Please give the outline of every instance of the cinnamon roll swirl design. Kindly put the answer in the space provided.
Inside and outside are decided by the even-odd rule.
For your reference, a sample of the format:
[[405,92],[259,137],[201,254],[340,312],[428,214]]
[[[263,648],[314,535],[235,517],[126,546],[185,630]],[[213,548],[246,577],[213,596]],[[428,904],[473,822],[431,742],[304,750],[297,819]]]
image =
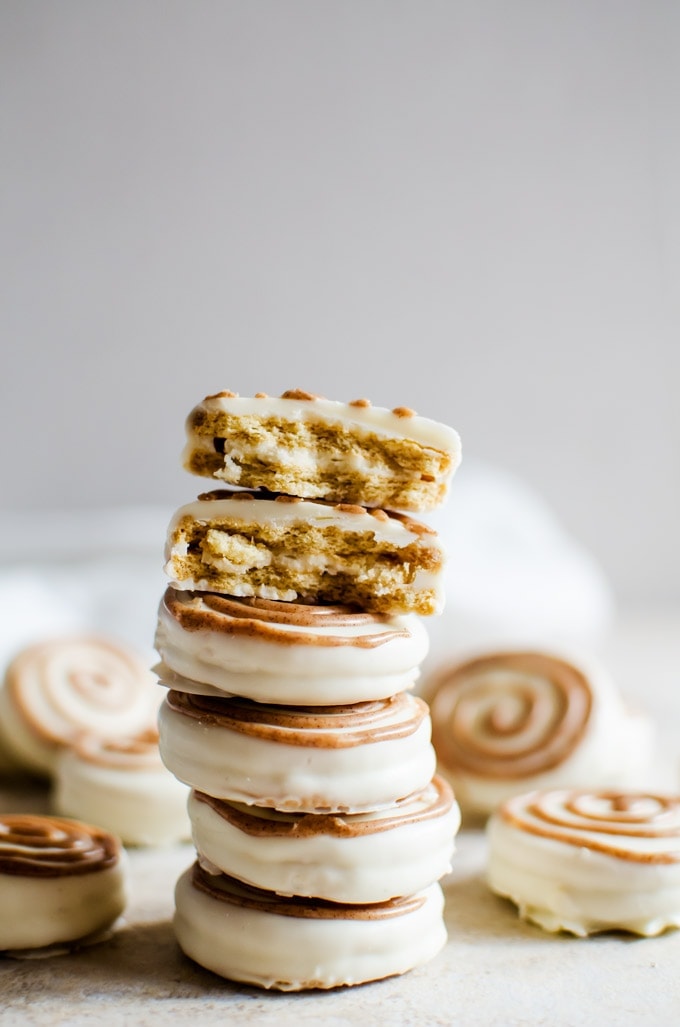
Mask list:
[[535,836],[621,860],[644,864],[680,864],[680,796],[669,796],[640,792],[568,790],[549,790],[511,798],[500,809],[499,816],[512,827]]
[[163,766],[158,747],[158,729],[151,728],[134,735],[106,739],[92,734],[83,734],[74,741],[73,749],[79,759],[86,763],[119,771],[139,772],[153,770]]
[[442,766],[454,772],[494,779],[523,779],[551,769],[563,763],[579,745],[588,724],[592,707],[591,685],[583,672],[568,662],[546,654],[534,652],[509,652],[484,656],[468,661],[442,673],[435,683],[430,700],[433,728],[433,742]]
[[86,939],[91,942],[102,937],[102,932],[113,924],[123,911],[127,900],[127,856],[118,839],[100,827],[58,817],[27,814],[4,814],[0,819],[0,951],[21,955],[30,950],[64,951]]
[[100,828],[61,818],[35,815],[5,814],[0,819],[0,874],[13,875],[24,877],[49,878],[87,874],[107,869],[115,865],[120,856],[120,845],[114,837]]
[[154,677],[139,657],[122,646],[98,637],[72,637],[39,643],[22,651],[9,665],[0,697],[4,737],[10,750],[22,764],[40,772],[52,773],[60,747],[71,744],[83,731],[109,738],[134,733],[153,725],[159,700]]

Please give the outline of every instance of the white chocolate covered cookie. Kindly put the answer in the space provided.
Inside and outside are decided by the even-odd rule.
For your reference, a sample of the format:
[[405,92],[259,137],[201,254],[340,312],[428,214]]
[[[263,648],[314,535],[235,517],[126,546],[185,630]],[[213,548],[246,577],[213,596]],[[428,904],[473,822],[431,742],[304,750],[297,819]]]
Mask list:
[[154,724],[159,701],[157,682],[141,658],[121,644],[92,635],[53,639],[30,646],[18,653],[8,666],[0,693],[0,733],[3,745],[16,763],[32,772],[45,776],[52,776],[61,750],[71,744],[83,731],[108,738],[124,736],[141,731]]
[[182,781],[214,797],[281,809],[311,812],[364,812],[381,809],[423,788],[433,777],[436,759],[430,740],[431,728],[428,708],[422,700],[404,692],[387,700],[333,707],[291,707],[254,703],[241,698],[218,699],[173,691],[167,693],[159,714],[161,756],[168,769]]
[[174,930],[181,949],[198,964],[224,977],[269,989],[290,991],[358,984],[403,973],[432,959],[444,946],[446,938],[441,887],[436,883],[411,896],[370,905],[347,905],[306,898],[285,898],[248,886],[224,875],[210,875],[196,863],[179,878],[175,892]]
[[568,660],[545,652],[511,651],[485,654],[443,669],[429,682],[426,693],[431,709],[433,736],[440,771],[452,784],[464,814],[487,816],[508,796],[539,788],[644,784],[651,763],[652,727],[650,719],[629,709],[602,668],[591,666],[587,669]]
[[168,528],[165,571],[177,588],[287,601],[304,600],[355,605],[366,612],[438,614],[443,606],[443,547],[434,529],[401,513],[261,493],[220,490],[204,495],[177,510]]
[[192,792],[189,805],[194,840],[201,864],[209,871],[219,870],[242,881],[282,895],[310,896],[343,903],[375,903],[416,892],[447,874],[461,817],[450,788],[443,779],[437,777],[420,792],[379,812],[347,815],[285,812],[216,799],[199,792]]
[[56,766],[52,797],[56,812],[91,822],[95,821],[130,845],[164,845],[191,838],[191,829],[187,812],[188,788],[169,772],[160,758],[157,729],[150,729],[139,735],[107,741],[91,735],[83,735],[70,747],[63,750]]
[[533,792],[510,799],[491,817],[488,826],[489,851],[488,882],[493,891],[512,900],[518,906],[520,915],[549,931],[565,931],[581,936],[609,930],[622,930],[653,937],[671,927],[680,927],[680,797],[632,791],[559,790]]
[[177,690],[216,695],[238,695],[261,702],[294,705],[338,705],[385,698],[413,687],[428,649],[428,635],[420,619],[415,614],[390,616],[368,613],[347,607],[222,596],[213,593],[181,591],[169,587],[160,605],[155,643],[163,662],[155,669],[163,683]]
[[112,925],[124,910],[127,898],[127,857],[118,840],[102,829],[75,821],[46,816],[5,814],[0,816],[0,951],[16,952],[58,946],[69,948],[89,940]]
[[184,466],[191,472],[250,489],[263,488],[276,493],[393,509],[428,510],[442,502],[461,455],[460,436],[450,427],[425,418],[402,406],[393,410],[377,408],[364,399],[348,403],[333,401],[299,390],[286,391],[279,399],[259,394],[251,399],[226,391],[207,397],[191,411],[186,423],[187,443],[183,457]]

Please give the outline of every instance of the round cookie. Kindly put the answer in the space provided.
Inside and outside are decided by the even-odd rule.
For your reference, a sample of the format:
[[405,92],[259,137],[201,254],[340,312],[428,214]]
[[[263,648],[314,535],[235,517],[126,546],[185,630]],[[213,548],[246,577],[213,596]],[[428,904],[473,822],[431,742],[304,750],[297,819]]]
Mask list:
[[517,651],[487,653],[442,669],[429,681],[426,693],[431,709],[433,743],[437,754],[439,771],[451,782],[464,816],[486,816],[511,795],[539,788],[643,784],[651,764],[653,730],[650,719],[627,708],[613,683],[600,667],[582,665],[542,651]]
[[422,621],[414,615],[390,616],[367,613],[349,607],[274,601],[177,590],[169,586],[160,605],[155,643],[162,662],[155,670],[163,683],[177,690],[216,695],[238,695],[261,702],[294,705],[337,705],[385,698],[412,687],[419,676],[419,667],[428,652],[428,636]]
[[126,907],[127,857],[118,839],[102,829],[62,818],[23,814],[0,814],[0,951],[13,953],[59,946],[69,947],[95,939],[97,935],[111,926]]
[[250,399],[226,390],[206,398],[192,410],[186,422],[187,440],[182,463],[190,472],[248,488],[265,488],[273,492],[311,498],[406,510],[428,510],[440,504],[446,496],[451,478],[461,459],[460,437],[452,428],[420,416],[406,406],[390,410],[373,406],[366,398],[343,404],[295,388],[276,398],[260,393]]
[[188,789],[167,770],[159,755],[157,729],[150,729],[133,737],[106,740],[90,735],[83,735],[70,747],[63,750],[57,764],[53,785],[52,800],[56,812],[88,821],[94,821],[115,834],[127,845],[164,845],[191,838],[191,829],[187,812]]
[[563,930],[581,936],[609,930],[623,930],[645,936],[657,935],[671,927],[680,927],[680,797],[632,791],[555,790],[536,791],[509,799],[491,818],[487,828],[489,845],[488,884],[494,892],[515,902],[521,916],[552,932]]
[[0,693],[0,732],[3,744],[12,759],[28,771],[44,776],[52,776],[61,750],[84,731],[109,738],[129,735],[154,724],[159,700],[156,679],[140,658],[120,644],[96,636],[75,636],[44,641],[26,648],[16,655],[8,666]]
[[387,700],[333,707],[288,707],[254,703],[241,698],[222,699],[169,691],[159,712],[160,750],[164,763],[180,780],[211,796],[286,810],[314,812],[364,812],[383,808],[423,788],[433,777],[436,759],[430,740],[431,727],[428,709],[423,700],[404,692]]
[[413,896],[370,905],[347,905],[306,898],[285,898],[245,885],[225,875],[210,875],[196,863],[180,877],[176,885],[174,929],[180,947],[192,960],[223,977],[269,989],[290,991],[358,984],[403,973],[432,959],[446,943],[446,930],[443,918],[444,895],[436,882]]
[[460,815],[451,790],[444,780],[436,776],[426,788],[403,802],[379,812],[348,815],[299,814],[228,802],[193,791],[188,802],[194,841],[202,867],[210,870],[219,870],[246,883],[283,895],[311,896],[341,903],[375,903],[416,892],[444,876],[449,871]]

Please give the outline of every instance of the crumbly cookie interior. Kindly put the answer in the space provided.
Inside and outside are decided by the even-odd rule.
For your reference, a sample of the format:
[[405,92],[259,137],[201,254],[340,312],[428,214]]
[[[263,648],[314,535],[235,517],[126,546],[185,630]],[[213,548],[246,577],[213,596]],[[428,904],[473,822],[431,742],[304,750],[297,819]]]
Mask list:
[[423,445],[414,440],[386,437],[357,427],[350,432],[342,425],[310,420],[300,421],[250,415],[233,415],[220,411],[198,410],[193,416],[191,426],[194,442],[185,459],[185,468],[198,475],[216,478],[248,488],[265,486],[272,491],[309,498],[321,496],[332,501],[354,502],[399,509],[432,509],[444,498],[452,462],[449,454]]
[[179,522],[173,536],[173,573],[177,581],[205,582],[201,587],[233,595],[253,595],[276,599],[314,598],[322,602],[354,603],[366,610],[385,613],[395,609],[427,615],[435,610],[437,601],[436,590],[428,583],[419,588],[416,579],[419,573],[436,574],[441,568],[441,552],[420,539],[401,548],[377,538],[370,532],[347,531],[335,525],[322,527],[302,521],[292,526],[235,523],[225,519],[214,519],[207,523],[187,517]]

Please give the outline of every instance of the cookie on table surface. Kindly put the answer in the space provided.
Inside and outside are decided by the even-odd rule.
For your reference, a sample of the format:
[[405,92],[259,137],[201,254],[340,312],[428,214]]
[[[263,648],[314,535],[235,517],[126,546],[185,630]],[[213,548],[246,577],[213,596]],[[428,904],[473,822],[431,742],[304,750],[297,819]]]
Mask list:
[[645,936],[654,936],[672,927],[680,927],[680,796],[617,790],[562,790],[536,791],[507,800],[491,818],[487,827],[489,844],[488,883],[494,892],[509,899],[518,907],[520,916],[551,932],[564,931],[580,936],[611,930],[622,930]]
[[53,784],[52,801],[55,811],[63,815],[97,823],[118,836],[125,844],[139,846],[165,845],[190,839],[191,831],[187,810],[188,788],[176,779],[164,766],[158,748],[158,732],[155,727],[136,735],[112,739],[105,739],[90,735],[82,735],[69,747],[63,750],[57,763]]
[[405,692],[386,700],[332,707],[298,707],[269,705],[238,698],[219,699],[170,690],[159,710],[160,754],[168,769],[185,783],[212,796],[251,804],[304,812],[364,812],[383,808],[425,787],[435,772],[435,755],[430,740],[431,727],[428,709],[424,701]]
[[104,737],[113,738],[141,731],[154,724],[159,700],[157,682],[150,670],[139,656],[122,644],[102,637],[84,635],[46,640],[27,647],[18,653],[8,665],[0,692],[0,730],[3,746],[18,765],[38,775],[52,776],[61,750],[84,731]]
[[490,652],[439,669],[424,688],[431,708],[432,734],[440,772],[450,780],[464,815],[486,816],[511,795],[539,788],[644,784],[651,765],[653,732],[650,718],[627,707],[609,676],[591,661],[588,666],[543,651]]
[[364,612],[347,606],[294,603],[246,597],[239,598],[203,592],[179,591],[169,586],[160,604],[155,644],[162,662],[155,670],[164,684],[177,690],[217,695],[238,695],[261,702],[294,705],[332,705],[382,699],[411,688],[420,674],[419,668],[428,651],[428,632],[415,614],[389,616]]
[[378,812],[361,814],[305,814],[285,812],[216,799],[199,792],[192,792],[189,802],[194,841],[202,866],[210,871],[219,870],[246,883],[284,895],[308,896],[344,903],[374,903],[417,892],[448,873],[461,816],[450,788],[444,780],[436,776],[424,789],[401,802]]
[[98,935],[110,928],[123,911],[127,900],[127,857],[118,839],[101,828],[62,818],[29,814],[2,814],[0,818],[0,951],[20,954],[57,947],[67,949],[98,939]]
[[435,530],[405,515],[344,504],[335,504],[268,494],[217,490],[179,508],[170,522],[166,544],[166,573],[177,588],[286,601],[311,599],[318,602],[351,604],[369,612],[437,614],[443,607],[443,548]]
[[207,397],[193,409],[186,421],[187,442],[183,456],[184,467],[194,474],[219,479],[227,484],[302,497],[393,509],[424,511],[439,505],[446,496],[451,478],[461,459],[460,436],[449,426],[419,416],[405,406],[391,410],[372,406],[367,399],[346,403],[330,400],[299,390],[290,390],[277,399],[260,394],[250,398],[226,391]]
[[370,905],[348,905],[301,897],[284,898],[267,891],[252,888],[225,875],[210,875],[196,863],[179,878],[175,891],[174,931],[181,949],[198,964],[226,978],[266,988],[287,991],[330,988],[367,982],[403,973],[432,959],[443,947],[447,938],[443,915],[444,898],[438,882],[411,896]]

